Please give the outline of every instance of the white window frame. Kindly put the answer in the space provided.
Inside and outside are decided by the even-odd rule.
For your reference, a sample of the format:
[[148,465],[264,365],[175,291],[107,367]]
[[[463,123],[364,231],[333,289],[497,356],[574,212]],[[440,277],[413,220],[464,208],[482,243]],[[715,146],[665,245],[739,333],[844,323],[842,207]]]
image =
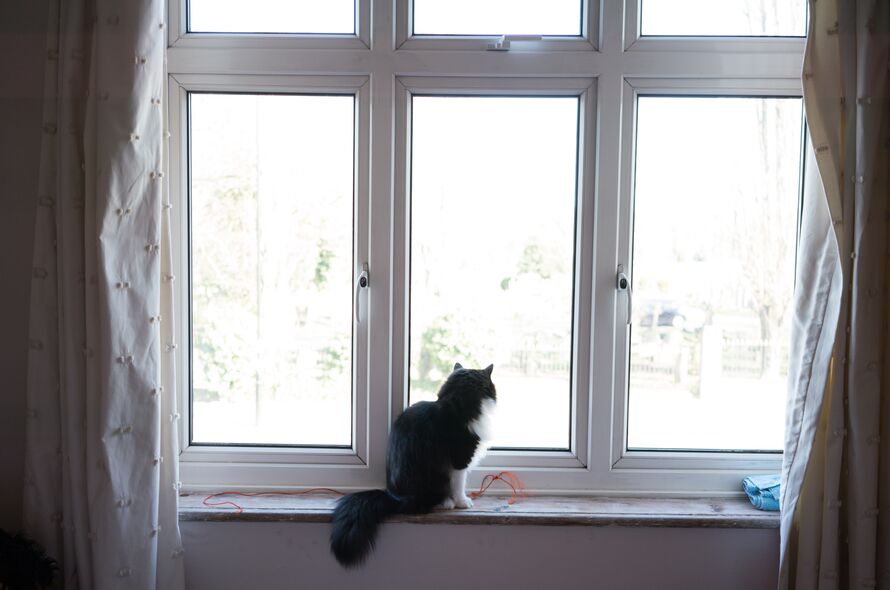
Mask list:
[[485,472],[531,468],[536,470],[525,475],[524,482],[537,488],[545,488],[556,474],[584,470],[588,462],[589,395],[589,339],[581,335],[589,333],[591,304],[590,299],[592,244],[594,181],[594,156],[586,157],[585,150],[595,150],[596,93],[595,78],[536,78],[506,79],[419,77],[397,77],[396,84],[395,178],[399,180],[395,188],[395,217],[396,221],[394,279],[394,292],[398,300],[394,308],[401,311],[393,317],[393,374],[402,377],[393,388],[392,421],[408,406],[409,387],[408,378],[409,352],[408,348],[410,229],[411,96],[443,96],[570,96],[579,98],[579,149],[576,185],[575,232],[573,239],[575,284],[579,286],[573,295],[573,326],[570,448],[565,451],[510,451],[490,450],[476,472]]
[[[613,472],[634,474],[637,479],[652,479],[652,485],[665,474],[685,472],[683,479],[695,487],[707,486],[707,480],[724,479],[727,486],[739,485],[740,476],[758,472],[775,472],[781,470],[781,457],[778,453],[762,452],[665,451],[627,449],[629,371],[616,369],[613,381],[611,428],[611,468]],[[635,152],[636,126],[636,104],[639,96],[691,96],[776,97],[783,98],[800,96],[800,78],[748,80],[732,78],[695,79],[643,77],[639,78],[625,77],[622,95],[622,137],[631,138],[622,144],[621,167],[621,193],[619,218],[618,259],[628,270],[629,277],[633,272],[632,262]],[[625,366],[630,353],[630,330],[621,330],[621,325],[617,324],[613,366]],[[619,298],[617,316],[625,315]]]
[[[412,94],[517,95],[577,95],[580,100],[572,380],[572,442],[569,452],[492,451],[470,477],[469,485],[477,485],[485,474],[505,468],[517,472],[531,491],[641,495],[737,495],[742,475],[779,471],[780,454],[628,451],[626,447],[627,346],[623,296],[615,290],[615,272],[620,263],[629,269],[636,98],[637,93],[760,96],[801,96],[799,77],[804,45],[803,38],[639,37],[638,0],[586,2],[581,37],[553,37],[515,44],[508,52],[487,51],[491,37],[425,37],[410,35],[410,0],[357,0],[356,35],[261,35],[188,33],[185,29],[185,0],[169,0],[168,114],[176,276],[188,277],[188,204],[186,95],[190,91],[282,92],[286,93],[343,92],[356,94],[356,201],[357,205],[356,266],[369,262],[371,281],[365,296],[366,320],[355,327],[354,342],[366,352],[356,355],[353,449],[320,449],[183,446],[180,475],[186,489],[292,489],[326,486],[347,490],[384,485],[386,441],[390,424],[407,404],[407,341],[410,103]],[[182,441],[188,442],[189,408],[188,345],[177,348],[177,359]],[[189,310],[188,281],[178,281],[179,310]],[[180,342],[190,342],[188,321],[179,322]]]
[[272,48],[327,49],[334,48],[341,49],[366,50],[371,47],[371,33],[370,2],[357,2],[354,27],[355,34],[301,34],[297,35],[277,33],[246,34],[242,33],[214,33],[192,32],[188,31],[187,0],[168,0],[168,47],[203,49],[265,49]]
[[[372,408],[385,402],[385,396],[373,394],[368,382],[368,373],[358,369],[368,364],[369,322],[354,323],[352,338],[353,374],[352,446],[348,448],[225,446],[190,444],[191,404],[190,346],[179,347],[177,383],[180,393],[180,415],[181,465],[187,484],[209,489],[225,482],[228,487],[287,487],[297,481],[310,486],[340,485],[350,487],[366,485],[380,475],[371,473],[372,426],[374,422]],[[369,258],[368,185],[370,178],[370,99],[368,76],[265,76],[185,74],[169,74],[168,79],[168,118],[171,131],[170,159],[174,261],[174,276],[180,277],[177,301],[180,320],[177,326],[179,342],[191,343],[189,208],[187,201],[189,190],[188,160],[189,152],[188,99],[191,92],[298,94],[333,94],[351,96],[355,98],[354,135],[354,227],[353,260],[355,275]],[[376,430],[382,434],[385,429],[385,418]]]
[[[489,43],[493,41],[492,37],[476,35],[417,35],[413,33],[413,0],[393,0],[395,4],[395,33],[394,40],[395,48],[401,50],[477,50],[486,51]],[[596,51],[599,32],[599,17],[598,2],[583,2],[581,18],[581,33],[577,36],[548,36],[538,41],[532,42],[522,41],[512,47],[510,51]]]

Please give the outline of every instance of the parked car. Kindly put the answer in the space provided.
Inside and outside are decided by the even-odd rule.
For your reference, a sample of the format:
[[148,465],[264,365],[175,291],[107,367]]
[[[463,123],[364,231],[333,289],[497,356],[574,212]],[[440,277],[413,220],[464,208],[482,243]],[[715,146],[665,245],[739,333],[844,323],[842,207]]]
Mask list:
[[694,331],[700,329],[704,326],[706,314],[703,310],[690,306],[683,305],[671,300],[645,300],[642,304],[638,324],[642,327],[670,327],[687,331]]

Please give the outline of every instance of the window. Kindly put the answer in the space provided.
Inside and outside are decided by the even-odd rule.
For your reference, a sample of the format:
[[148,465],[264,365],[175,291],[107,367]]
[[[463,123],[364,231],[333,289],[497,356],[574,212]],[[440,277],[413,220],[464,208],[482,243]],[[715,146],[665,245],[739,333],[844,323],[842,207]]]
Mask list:
[[355,34],[355,0],[326,0],[319,2],[312,0],[255,0],[248,5],[236,0],[190,0],[187,7],[188,21],[188,31],[202,33],[224,32],[233,33],[304,33],[327,34]]
[[582,0],[415,0],[413,4],[413,33],[419,35],[491,35],[514,34],[564,36],[579,36],[582,30]]
[[642,34],[649,36],[667,35],[678,36],[805,36],[806,0],[724,0],[718,3],[705,0],[642,0]]
[[[494,363],[500,410],[499,438],[469,483],[496,469],[516,470],[530,489],[633,493],[724,493],[737,490],[742,474],[779,470],[788,331],[787,308],[793,284],[802,138],[800,68],[805,7],[778,2],[756,19],[742,1],[733,10],[710,15],[708,3],[656,0],[471,3],[407,0],[266,3],[245,13],[237,3],[179,0],[170,3],[168,110],[176,276],[182,317],[178,363],[183,432],[182,479],[190,487],[382,487],[388,426],[407,405],[432,396],[454,362],[480,366]],[[772,253],[760,257],[751,242]]]
[[656,448],[749,451],[777,451],[782,450],[790,320],[789,315],[793,285],[802,137],[801,98],[645,96],[637,98],[637,121],[633,243],[634,292],[632,312],[627,445],[631,450]]
[[[457,360],[466,366],[483,367],[494,362],[498,370],[500,428],[494,447],[570,449],[573,265],[579,99],[574,97],[418,96],[412,97],[411,142],[410,402],[434,399],[440,383]],[[488,150],[488,137],[520,149]]]
[[189,93],[191,240],[192,443],[350,446],[352,394],[352,284],[354,96],[205,93]]

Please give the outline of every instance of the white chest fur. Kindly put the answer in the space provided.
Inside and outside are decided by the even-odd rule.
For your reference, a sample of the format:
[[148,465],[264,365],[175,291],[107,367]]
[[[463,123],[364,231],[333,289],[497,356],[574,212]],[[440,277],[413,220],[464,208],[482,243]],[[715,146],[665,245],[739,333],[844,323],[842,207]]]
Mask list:
[[469,425],[469,429],[480,438],[480,442],[470,462],[469,467],[475,466],[481,459],[484,455],[494,437],[494,427],[496,408],[496,403],[494,400],[485,398],[482,402],[481,412],[479,417],[472,421]]
[[480,416],[468,425],[469,429],[479,437],[480,441],[467,467],[460,470],[454,470],[451,475],[451,487],[450,496],[443,501],[441,507],[446,509],[459,508],[472,508],[473,502],[466,494],[466,480],[468,470],[476,465],[485,454],[490,443],[493,439],[494,433],[493,429],[496,404],[492,399],[485,399],[482,403]]

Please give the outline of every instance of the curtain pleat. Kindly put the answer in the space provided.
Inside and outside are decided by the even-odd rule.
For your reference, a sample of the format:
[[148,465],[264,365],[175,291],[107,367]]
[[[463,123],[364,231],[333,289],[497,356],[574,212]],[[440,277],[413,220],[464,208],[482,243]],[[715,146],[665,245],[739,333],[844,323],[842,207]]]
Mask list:
[[890,295],[888,291],[890,199],[890,95],[887,76],[890,65],[890,3],[882,0],[811,0],[809,33],[803,71],[804,102],[810,139],[796,289],[782,495],[780,588],[890,588],[890,555],[887,542],[890,526],[890,365],[888,361],[890,342]]
[[60,562],[64,588],[183,588],[182,551],[177,519],[177,417],[171,352],[175,349],[170,268],[169,208],[165,206],[163,95],[165,47],[164,2],[66,1],[51,2],[46,71],[46,91],[31,304],[24,526]]

